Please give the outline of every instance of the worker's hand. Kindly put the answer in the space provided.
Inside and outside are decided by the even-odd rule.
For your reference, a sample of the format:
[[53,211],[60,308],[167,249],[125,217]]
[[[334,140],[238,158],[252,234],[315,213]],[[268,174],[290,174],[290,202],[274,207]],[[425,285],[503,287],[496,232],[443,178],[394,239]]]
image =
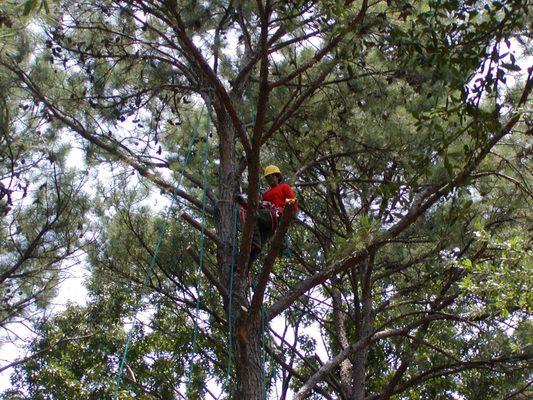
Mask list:
[[297,199],[295,198],[291,198],[293,199],[286,199],[285,202],[286,205],[295,205],[297,203]]

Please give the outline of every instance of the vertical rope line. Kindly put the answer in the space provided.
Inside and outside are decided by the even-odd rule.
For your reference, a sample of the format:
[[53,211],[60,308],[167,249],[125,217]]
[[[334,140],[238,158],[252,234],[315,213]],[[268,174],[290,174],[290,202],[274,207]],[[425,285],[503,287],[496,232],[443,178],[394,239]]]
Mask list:
[[[230,269],[230,276],[228,300],[228,355],[225,381],[222,387],[221,392],[217,399],[224,394],[224,389],[229,387],[231,373],[231,369],[233,357],[233,337],[232,339],[233,331],[233,297],[234,275],[237,253],[237,224],[239,211],[238,207],[234,207],[233,214],[232,239],[232,261]],[[254,123],[253,103],[250,95],[248,104],[252,123]],[[244,126],[245,132],[246,130],[246,126]]]
[[226,374],[226,381],[230,382],[229,380],[231,373],[231,366],[233,355],[232,349],[233,343],[232,337],[233,331],[232,309],[233,303],[232,295],[234,282],[234,273],[236,257],[236,251],[237,247],[236,240],[236,230],[238,215],[238,208],[234,206],[233,215],[232,238],[232,260],[230,272],[229,298],[228,305],[229,310],[228,311],[228,352],[229,350],[228,358]]
[[[164,236],[168,227],[168,223],[171,212],[176,199],[175,193],[173,191],[171,202],[165,214],[164,222],[159,231],[158,239],[155,247],[147,270],[143,279],[141,290],[138,294],[135,302],[133,315],[136,317],[153,271],[157,256]],[[128,333],[126,341],[119,365],[119,370],[115,382],[113,397],[115,399],[121,386],[127,356],[133,337],[134,332],[137,328],[138,325],[134,321],[134,325]],[[176,190],[180,188],[184,173],[187,166],[198,134],[200,121],[204,111],[204,107],[203,106],[200,115],[195,124],[193,135],[190,140],[185,158],[181,168],[176,188]]]

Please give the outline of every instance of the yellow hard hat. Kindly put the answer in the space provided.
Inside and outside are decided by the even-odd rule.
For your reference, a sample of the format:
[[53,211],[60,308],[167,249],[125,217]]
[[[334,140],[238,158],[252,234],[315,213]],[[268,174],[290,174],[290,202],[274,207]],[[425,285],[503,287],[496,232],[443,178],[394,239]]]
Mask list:
[[265,177],[272,174],[281,174],[281,172],[279,168],[277,166],[273,165],[268,165],[264,170],[264,177]]

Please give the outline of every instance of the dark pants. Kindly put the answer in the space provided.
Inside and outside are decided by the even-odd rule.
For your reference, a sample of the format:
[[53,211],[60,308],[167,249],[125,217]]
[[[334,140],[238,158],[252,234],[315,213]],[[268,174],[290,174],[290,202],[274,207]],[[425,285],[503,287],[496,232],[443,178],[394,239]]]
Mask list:
[[273,229],[273,225],[272,216],[269,210],[260,208],[257,212],[253,235],[252,246],[252,250],[250,260],[252,262],[257,258],[261,251],[264,245],[270,238],[274,233]]
[[270,213],[270,211],[263,208],[259,208],[255,217],[254,233],[253,237],[252,246],[259,248],[261,250],[270,237],[274,234],[272,223],[272,216]]

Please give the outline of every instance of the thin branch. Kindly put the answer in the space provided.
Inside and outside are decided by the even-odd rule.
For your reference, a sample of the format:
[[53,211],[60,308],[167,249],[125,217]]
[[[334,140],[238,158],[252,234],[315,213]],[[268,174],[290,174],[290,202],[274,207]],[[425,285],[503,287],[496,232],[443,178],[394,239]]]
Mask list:
[[215,243],[218,247],[222,247],[222,243],[221,241],[215,233],[208,229],[185,212],[182,212],[181,217],[193,227],[201,232]]
[[16,360],[10,363],[0,367],[0,373],[8,369],[27,362],[28,361],[37,358],[64,343],[89,338],[95,335],[97,333],[92,333],[86,335],[68,338],[69,337],[65,337],[60,339],[55,343],[47,347],[29,355],[25,357]]
[[[228,298],[228,290],[220,282],[216,277],[214,273],[202,262],[202,270],[208,279],[219,291],[223,296],[223,297]],[[187,246],[186,250],[196,263],[198,265],[200,265],[199,255],[191,246]]]

